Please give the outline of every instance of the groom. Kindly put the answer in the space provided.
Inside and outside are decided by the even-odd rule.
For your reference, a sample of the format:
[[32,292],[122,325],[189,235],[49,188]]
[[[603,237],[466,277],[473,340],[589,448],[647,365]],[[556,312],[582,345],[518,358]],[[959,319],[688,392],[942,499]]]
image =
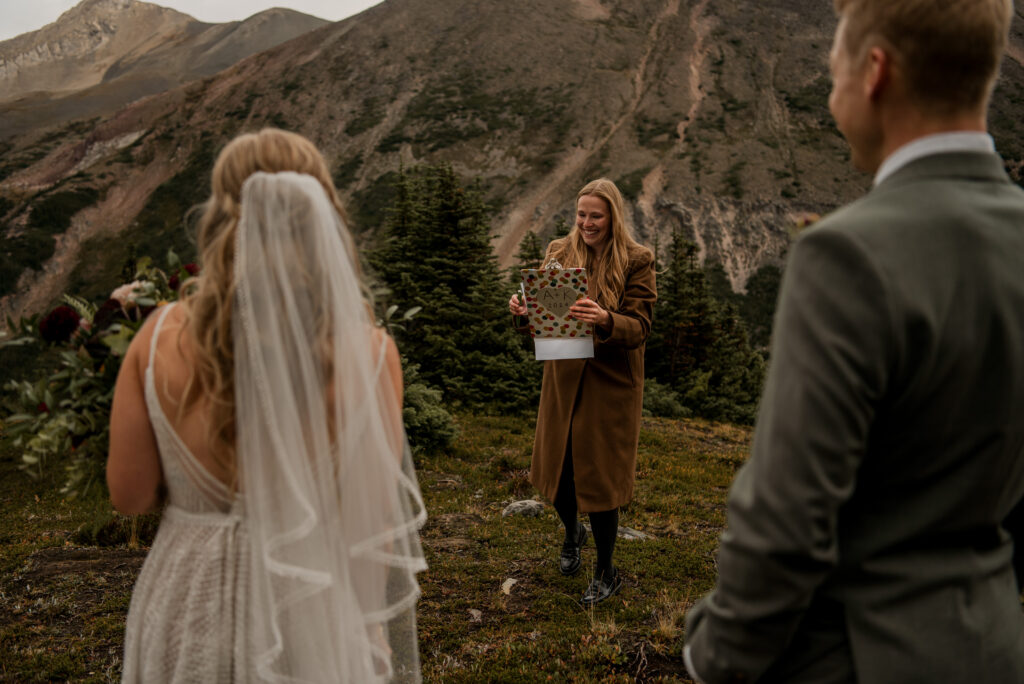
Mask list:
[[1024,191],[1010,182],[985,128],[987,107],[1013,12],[1011,0],[835,0],[839,22],[830,58],[833,83],[829,106],[859,168],[874,175],[874,187],[865,197],[823,219],[796,242],[790,255],[779,300],[769,373],[749,461],[733,482],[718,560],[718,586],[688,614],[684,660],[697,682],[969,682],[976,684],[1024,682],[1024,615],[1013,569],[1014,535],[1024,545],[1020,511],[1007,518],[1024,496]]

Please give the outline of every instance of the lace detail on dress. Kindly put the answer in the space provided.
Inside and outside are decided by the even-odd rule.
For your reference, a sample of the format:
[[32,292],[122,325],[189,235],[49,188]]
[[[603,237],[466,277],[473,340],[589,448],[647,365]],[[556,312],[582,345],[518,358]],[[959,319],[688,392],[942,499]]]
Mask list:
[[145,374],[145,400],[156,439],[170,503],[164,510],[158,532],[134,588],[126,627],[123,681],[152,683],[231,682],[256,681],[251,650],[251,615],[250,544],[247,520],[241,498],[233,499],[228,488],[207,471],[172,428],[163,411],[156,389],[153,367],[158,336],[171,305],[159,312]]

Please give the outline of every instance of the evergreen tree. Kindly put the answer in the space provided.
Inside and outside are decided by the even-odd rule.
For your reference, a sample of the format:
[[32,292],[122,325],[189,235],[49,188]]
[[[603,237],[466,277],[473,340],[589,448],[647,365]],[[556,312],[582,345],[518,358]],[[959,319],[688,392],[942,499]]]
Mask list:
[[749,343],[754,348],[766,352],[769,344],[773,316],[781,278],[781,271],[776,265],[764,264],[747,279],[746,294],[735,293],[722,263],[715,262],[704,267],[713,294],[721,307],[735,306],[749,334]]
[[707,274],[698,263],[696,245],[683,239],[677,229],[668,250],[668,262],[664,273],[659,280],[659,298],[656,306],[655,321],[647,348],[646,363],[648,375],[669,386],[681,396],[685,406],[696,414],[714,419],[745,423],[753,422],[765,367],[761,356],[750,347],[744,325],[733,305],[721,303],[713,296]]
[[747,281],[746,292],[740,303],[740,312],[750,332],[751,344],[755,349],[766,350],[769,346],[773,320],[783,270],[776,266],[767,264],[760,267]]
[[413,177],[402,168],[394,185],[395,199],[386,212],[385,226],[378,237],[376,248],[367,253],[367,259],[378,279],[377,285],[385,289],[382,295],[389,303],[393,302],[407,309],[413,306],[410,302],[418,293],[413,282],[407,275],[411,269],[408,250],[415,237],[416,228],[424,221],[423,210],[419,203],[419,189]]
[[703,377],[684,389],[684,400],[696,413],[711,418],[730,422],[751,424],[755,418],[764,375],[764,362],[761,356],[750,347],[746,330],[734,306],[729,305],[717,313],[717,335],[708,353],[707,362],[700,373]]
[[388,212],[385,231],[370,259],[392,302],[401,308],[422,307],[421,311],[396,335],[403,354],[419,366],[419,377],[442,391],[447,401],[478,407],[487,405],[506,410],[528,409],[533,405],[539,390],[539,365],[527,356],[517,333],[511,327],[507,310],[508,284],[499,271],[489,235],[488,214],[478,187],[464,188],[449,164],[422,167],[399,175],[394,207]]
[[522,278],[521,269],[537,269],[542,266],[541,262],[544,256],[544,252],[539,238],[535,232],[529,230],[520,241],[514,264],[509,269],[509,280],[514,287],[518,287]]
[[565,237],[570,233],[572,226],[561,216],[557,216],[555,220],[555,226],[553,235],[553,239]]
[[689,375],[704,364],[715,337],[714,318],[717,308],[704,275],[697,262],[697,246],[683,239],[680,231],[676,229],[668,249],[666,268],[659,278],[655,318],[647,348],[645,364],[649,374],[668,386],[676,387]]
[[722,263],[717,261],[714,262],[706,261],[704,265],[704,270],[711,293],[722,306],[726,306],[739,303],[741,296],[734,291],[732,287],[732,283]]

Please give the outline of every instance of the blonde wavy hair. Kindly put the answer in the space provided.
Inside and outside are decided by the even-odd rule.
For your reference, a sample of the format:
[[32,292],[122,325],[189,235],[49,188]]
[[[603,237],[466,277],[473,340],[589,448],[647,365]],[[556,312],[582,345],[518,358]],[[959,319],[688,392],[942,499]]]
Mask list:
[[[182,332],[190,341],[193,358],[192,373],[179,407],[180,415],[204,399],[209,401],[209,444],[214,460],[235,483],[236,477],[235,445],[236,441],[234,378],[234,342],[232,334],[232,316],[236,285],[234,272],[236,236],[240,215],[242,184],[254,172],[272,173],[290,171],[309,175],[318,180],[336,210],[344,220],[345,215],[323,156],[309,140],[297,134],[267,127],[259,132],[240,135],[226,145],[215,162],[211,178],[212,194],[202,207],[197,232],[197,245],[201,269],[199,277],[187,282],[182,289],[186,321]],[[349,254],[356,254],[348,233]],[[358,263],[353,263],[359,274]]]
[[627,268],[631,258],[636,258],[638,254],[650,251],[635,240],[629,225],[625,220],[624,202],[621,194],[614,182],[606,178],[599,178],[584,185],[577,194],[577,207],[580,197],[593,196],[603,199],[607,205],[610,217],[610,241],[598,259],[585,242],[576,222],[566,238],[551,241],[545,261],[555,259],[565,268],[585,267],[589,273],[590,297],[606,309],[614,310],[619,307],[628,273]]

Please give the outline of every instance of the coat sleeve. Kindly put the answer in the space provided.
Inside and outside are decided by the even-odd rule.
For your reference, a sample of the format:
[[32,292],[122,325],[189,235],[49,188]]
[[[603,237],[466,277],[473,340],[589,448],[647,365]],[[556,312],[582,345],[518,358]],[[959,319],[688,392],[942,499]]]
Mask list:
[[528,318],[524,316],[519,316],[513,315],[512,320],[513,328],[521,334],[529,336],[530,332]]
[[629,349],[636,348],[644,344],[650,332],[654,305],[657,298],[653,257],[649,252],[645,252],[632,267],[626,281],[621,305],[617,311],[609,311],[611,318],[611,324],[608,330],[597,328],[595,334],[602,343]]
[[1013,564],[1018,584],[1018,589],[1024,594],[1024,499],[1022,499],[1006,518],[1003,525],[1013,538],[1014,542],[1014,549]]
[[788,646],[818,587],[838,561],[837,521],[839,508],[852,494],[875,411],[886,384],[894,328],[883,277],[867,252],[847,233],[823,227],[806,234],[794,245],[781,288],[771,353],[772,362],[761,403],[750,460],[738,474],[728,496],[727,527],[720,540],[717,587],[686,615],[686,640],[694,673],[708,684],[756,681]]

